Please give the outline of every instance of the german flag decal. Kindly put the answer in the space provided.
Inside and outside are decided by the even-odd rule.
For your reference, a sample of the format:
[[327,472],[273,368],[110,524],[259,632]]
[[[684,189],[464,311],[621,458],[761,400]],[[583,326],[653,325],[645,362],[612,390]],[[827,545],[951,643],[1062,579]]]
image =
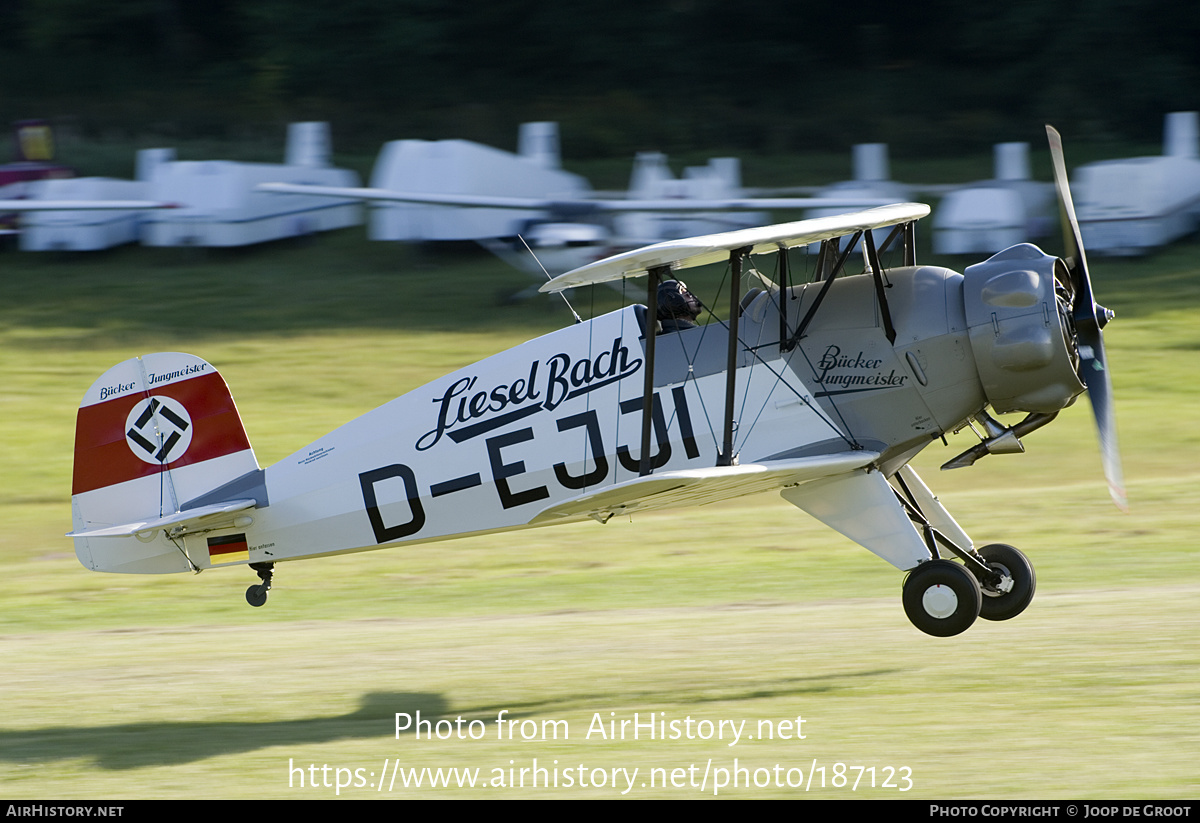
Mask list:
[[211,537],[207,539],[210,565],[214,566],[240,562],[248,562],[249,557],[246,537],[243,533],[218,537]]

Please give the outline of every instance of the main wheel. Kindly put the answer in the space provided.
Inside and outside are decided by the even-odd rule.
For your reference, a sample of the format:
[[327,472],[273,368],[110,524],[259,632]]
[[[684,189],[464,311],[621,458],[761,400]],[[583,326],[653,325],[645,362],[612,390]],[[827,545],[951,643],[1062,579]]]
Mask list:
[[1024,611],[1033,598],[1036,587],[1036,579],[1032,565],[1025,555],[1014,547],[1003,544],[990,544],[979,549],[978,553],[990,568],[1012,579],[1012,585],[1008,592],[982,586],[983,600],[979,616],[985,619],[996,621],[1011,619]]
[[933,636],[946,637],[959,634],[971,626],[980,613],[983,598],[978,581],[963,565],[947,560],[940,559],[925,562],[911,570],[903,585],[902,600],[907,616],[918,629]]
[[255,584],[249,587],[246,591],[246,599],[250,606],[261,607],[267,602],[269,589],[264,585]]

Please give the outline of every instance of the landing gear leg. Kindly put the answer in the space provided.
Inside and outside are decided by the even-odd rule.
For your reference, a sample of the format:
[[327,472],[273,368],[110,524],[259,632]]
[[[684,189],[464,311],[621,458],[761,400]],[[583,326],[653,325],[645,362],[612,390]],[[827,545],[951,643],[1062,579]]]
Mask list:
[[[1024,611],[1033,598],[1036,580],[1032,566],[1024,554],[1013,547],[1001,544],[991,544],[975,550],[970,539],[910,467],[905,465],[894,476],[897,497],[917,529],[922,533],[929,548],[932,560],[922,563],[911,572],[904,588],[905,609],[914,624],[927,633],[948,636],[963,631],[978,617],[994,621],[1011,619]],[[981,594],[980,605],[974,608],[975,595],[963,592],[960,570],[974,577]],[[947,549],[963,561],[962,566],[940,558],[939,546]]]
[[274,565],[273,562],[250,564],[250,568],[256,571],[262,583],[250,586],[246,592],[246,600],[251,606],[260,607],[266,603],[272,583]]

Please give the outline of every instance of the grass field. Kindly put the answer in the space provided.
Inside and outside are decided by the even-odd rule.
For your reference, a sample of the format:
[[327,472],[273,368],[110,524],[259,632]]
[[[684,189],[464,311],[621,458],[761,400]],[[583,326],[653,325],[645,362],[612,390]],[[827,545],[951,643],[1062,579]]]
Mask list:
[[[241,596],[254,577],[245,569],[160,577],[102,575],[84,571],[67,539],[74,414],[85,388],[112,363],[152,350],[188,350],[216,364],[231,387],[260,461],[267,466],[340,424],[433,377],[570,321],[561,304],[546,299],[511,305],[500,298],[527,285],[524,276],[476,253],[425,251],[365,241],[360,229],[232,253],[130,248],[84,257],[5,253],[0,284],[0,422],[3,427],[0,646],[3,653],[0,794],[16,798],[622,797],[628,797],[1031,798],[1197,798],[1200,745],[1200,561],[1197,551],[1200,432],[1200,268],[1193,243],[1141,261],[1092,261],[1098,297],[1119,315],[1106,330],[1132,511],[1122,516],[1107,499],[1086,401],[1027,439],[1027,455],[991,457],[971,469],[942,475],[936,466],[969,444],[931,447],[917,462],[922,474],[977,542],[1007,542],[1025,549],[1038,569],[1038,594],[1028,612],[1007,623],[980,622],[959,638],[928,638],[909,625],[900,605],[901,574],[771,495],[671,514],[494,536],[280,566],[269,606],[251,610]],[[594,724],[635,719],[679,722],[677,739],[608,739]],[[463,722],[445,739],[395,730],[395,714]],[[429,784],[425,768],[478,770],[476,788]],[[397,763],[416,770],[426,785],[368,788]],[[580,313],[611,307],[619,297],[604,289],[575,296]]]

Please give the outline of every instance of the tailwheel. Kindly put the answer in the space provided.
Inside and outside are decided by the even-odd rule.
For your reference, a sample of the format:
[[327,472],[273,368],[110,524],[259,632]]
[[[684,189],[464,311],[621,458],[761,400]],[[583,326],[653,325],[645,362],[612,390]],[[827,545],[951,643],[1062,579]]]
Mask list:
[[257,574],[262,582],[249,587],[246,592],[246,600],[252,607],[262,607],[267,601],[269,592],[272,584],[274,563],[253,563],[249,565]]
[[949,560],[939,559],[925,562],[910,571],[903,585],[902,601],[907,615],[915,627],[928,634],[940,637],[956,636],[971,626],[980,614],[983,597],[979,582],[964,566]]
[[1014,547],[1003,544],[990,544],[979,549],[978,553],[992,570],[1001,575],[1002,581],[999,586],[982,585],[983,600],[979,616],[985,619],[997,621],[1010,619],[1020,614],[1030,603],[1036,590],[1036,579],[1032,565],[1025,555]]

